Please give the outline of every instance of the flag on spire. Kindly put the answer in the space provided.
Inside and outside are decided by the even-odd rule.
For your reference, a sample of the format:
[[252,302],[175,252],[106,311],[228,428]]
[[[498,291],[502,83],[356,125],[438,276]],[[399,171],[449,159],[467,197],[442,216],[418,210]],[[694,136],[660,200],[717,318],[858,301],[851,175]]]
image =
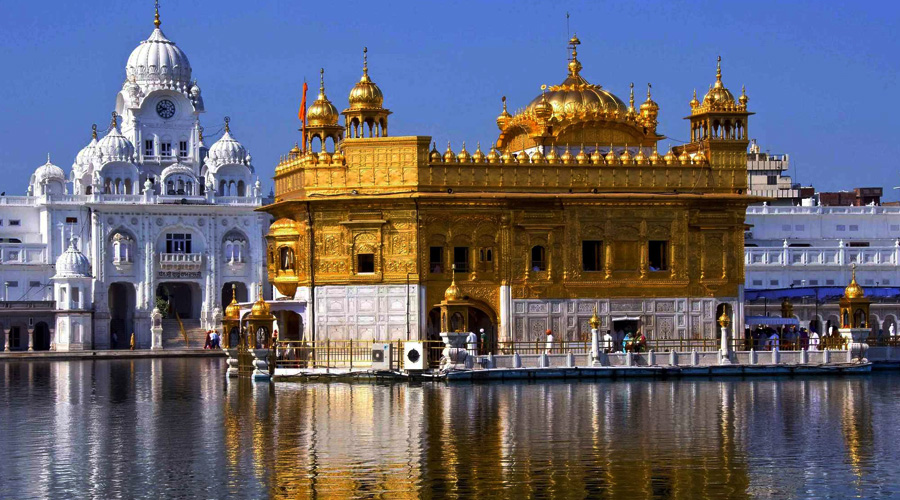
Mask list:
[[302,90],[302,98],[300,107],[298,113],[298,117],[301,122],[302,132],[302,139],[304,143],[303,149],[305,152],[306,140],[306,135],[305,131],[306,127],[306,108],[308,85],[304,78]]

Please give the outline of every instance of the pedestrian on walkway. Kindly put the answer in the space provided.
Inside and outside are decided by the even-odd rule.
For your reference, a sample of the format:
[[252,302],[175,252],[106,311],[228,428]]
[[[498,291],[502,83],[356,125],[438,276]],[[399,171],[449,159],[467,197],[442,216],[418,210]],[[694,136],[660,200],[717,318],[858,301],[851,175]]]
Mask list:
[[552,353],[554,346],[554,337],[551,329],[547,329],[545,333],[546,333],[546,353],[548,354]]

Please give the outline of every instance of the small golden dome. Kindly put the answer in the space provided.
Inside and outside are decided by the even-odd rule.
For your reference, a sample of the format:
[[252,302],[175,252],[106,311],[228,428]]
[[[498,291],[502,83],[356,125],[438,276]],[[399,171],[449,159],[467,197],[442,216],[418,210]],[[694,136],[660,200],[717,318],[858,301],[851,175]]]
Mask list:
[[845,289],[844,293],[844,297],[848,299],[854,299],[863,298],[865,295],[864,290],[858,283],[856,279],[856,270],[854,265],[852,272],[852,278],[850,283]]
[[663,158],[659,155],[656,144],[654,144],[653,150],[651,154],[649,155],[648,160],[651,164],[658,164],[662,163]]
[[546,156],[546,160],[550,163],[555,163],[559,161],[560,159],[555,146],[550,146],[548,152]]
[[700,105],[700,103],[697,98],[696,88],[693,92],[693,97],[689,103],[692,109]]
[[633,159],[631,154],[626,144],[626,146],[623,152],[619,157],[620,162],[624,165],[629,165],[633,163]]
[[580,165],[584,165],[589,163],[589,158],[584,149],[583,145],[582,145],[580,150],[576,156],[575,157],[576,162]]
[[278,237],[285,237],[289,239],[300,235],[300,226],[298,222],[292,219],[286,218],[281,218],[271,224],[268,233],[269,236]]
[[506,164],[510,164],[515,163],[515,158],[510,152],[508,146],[501,157],[502,162]]
[[545,92],[542,92],[541,100],[531,109],[537,119],[541,121],[545,120],[551,117],[553,113],[553,108],[551,104],[547,101]]
[[465,142],[463,142],[461,151],[457,154],[456,158],[459,163],[467,163],[469,162],[471,157],[470,156],[465,146]]
[[224,319],[229,320],[240,320],[240,307],[236,299],[236,287],[233,283],[232,288],[233,295],[231,303],[227,306],[225,310]]
[[319,162],[324,164],[328,164],[332,163],[332,154],[327,151],[322,151],[318,153],[318,158]]
[[594,150],[591,154],[591,162],[595,165],[599,165],[604,163],[602,154],[601,154],[599,149],[599,145],[596,145]]
[[683,165],[687,165],[690,164],[691,157],[690,159],[690,157],[684,148],[683,147],[681,153],[678,157],[678,161]]
[[454,153],[451,148],[450,143],[448,140],[448,145],[446,150],[443,156],[443,161],[447,163],[451,163],[456,161],[456,157],[455,153]]
[[692,158],[692,162],[697,165],[702,165],[707,163],[707,159],[705,153],[702,151],[698,151],[698,152],[694,154]]
[[573,161],[573,156],[570,151],[569,145],[567,144],[565,149],[563,153],[560,157],[561,162],[564,164],[571,164]]
[[367,48],[364,48],[364,63],[363,74],[360,80],[351,90],[348,99],[350,105],[350,109],[356,110],[373,109],[380,109],[383,105],[383,94],[379,87],[369,78],[367,64]]
[[341,149],[337,149],[334,154],[333,154],[331,159],[333,164],[334,163],[339,164],[343,164],[344,160],[344,157],[342,153]]
[[500,129],[504,130],[509,121],[513,116],[507,111],[506,96],[502,96],[502,110],[501,114],[497,117],[497,124]]
[[519,152],[516,156],[516,161],[521,164],[525,164],[529,163],[529,156],[527,152],[523,150]]
[[263,298],[262,293],[261,287],[259,287],[259,291],[260,291],[258,300],[254,303],[251,309],[251,316],[258,317],[266,317],[270,316],[270,307]]
[[501,158],[500,155],[496,149],[496,147],[492,145],[491,149],[488,154],[487,157],[487,161],[490,163],[499,163]]
[[745,86],[742,86],[742,93],[738,100],[741,105],[746,107],[747,103],[749,99],[747,95],[746,94],[746,90]]
[[644,156],[643,148],[639,147],[637,153],[634,158],[634,163],[638,165],[645,165],[649,163],[645,155]]
[[289,156],[293,158],[294,158],[300,155],[301,151],[298,145],[299,144],[295,142],[295,144],[293,148],[289,151]]
[[597,311],[595,307],[593,313],[589,320],[589,324],[592,330],[593,329],[598,329],[600,325],[600,320],[598,316],[597,315]]
[[455,282],[455,264],[454,266],[454,270],[450,286],[445,290],[444,295],[444,301],[447,302],[456,301],[460,299],[461,293]]
[[722,328],[726,328],[728,327],[730,323],[730,319],[723,307],[723,311],[721,315],[718,319],[718,323]]
[[667,153],[664,155],[663,159],[667,165],[673,165],[677,162],[677,158],[672,149],[670,145]]
[[430,162],[435,163],[440,163],[442,158],[440,153],[436,148],[436,142],[433,142],[433,147],[429,155]]
[[531,160],[532,162],[537,164],[542,163],[544,163],[544,157],[541,151],[542,150],[539,146],[531,156]]
[[721,105],[734,104],[735,100],[732,94],[724,85],[722,81],[721,64],[721,58],[720,55],[717,59],[717,65],[716,82],[711,87],[709,91],[704,98],[704,104],[711,105]]
[[608,165],[614,165],[619,164],[619,157],[616,153],[611,143],[610,149],[605,158]]
[[315,127],[320,126],[325,126],[336,125],[338,122],[339,114],[337,108],[326,98],[324,83],[324,69],[320,69],[320,90],[317,98],[307,110],[307,118],[309,126]]
[[477,145],[476,150],[473,154],[472,157],[472,161],[475,163],[483,163],[485,160],[485,156],[480,147],[480,142],[478,142]]

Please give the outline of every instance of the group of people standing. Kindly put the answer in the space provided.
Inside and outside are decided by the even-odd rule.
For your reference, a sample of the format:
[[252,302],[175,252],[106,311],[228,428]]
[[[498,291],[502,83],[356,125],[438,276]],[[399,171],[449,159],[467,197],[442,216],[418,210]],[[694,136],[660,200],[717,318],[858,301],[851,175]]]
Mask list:
[[212,330],[208,330],[206,336],[205,342],[204,349],[216,349],[220,348],[220,336],[216,331]]
[[792,326],[784,328],[780,331],[770,326],[757,325],[755,329],[747,331],[744,341],[744,348],[748,350],[752,349],[758,351],[765,350],[770,351],[777,347],[780,350],[798,350],[803,349],[815,351],[829,347],[840,347],[836,344],[842,344],[843,340],[834,332],[830,335],[820,335],[814,330],[810,331],[802,327]]

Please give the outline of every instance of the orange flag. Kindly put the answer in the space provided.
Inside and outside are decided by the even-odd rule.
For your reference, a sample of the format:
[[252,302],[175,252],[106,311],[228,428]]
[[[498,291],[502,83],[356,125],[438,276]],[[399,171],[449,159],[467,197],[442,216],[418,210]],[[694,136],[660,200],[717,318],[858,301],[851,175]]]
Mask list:
[[303,148],[305,151],[306,140],[306,136],[305,132],[306,126],[306,106],[308,86],[304,80],[302,91],[302,99],[300,107],[298,113],[298,117],[301,122],[302,132],[302,140],[304,144]]

